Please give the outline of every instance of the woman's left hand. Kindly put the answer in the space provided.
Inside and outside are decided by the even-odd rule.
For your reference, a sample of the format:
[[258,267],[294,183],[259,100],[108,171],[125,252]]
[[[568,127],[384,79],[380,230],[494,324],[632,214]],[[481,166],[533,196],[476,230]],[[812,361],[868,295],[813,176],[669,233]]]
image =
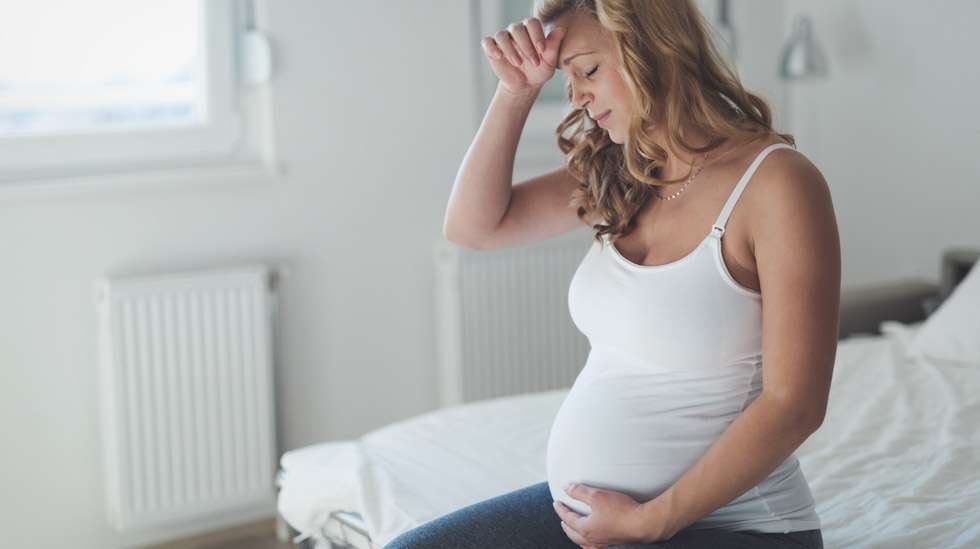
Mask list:
[[650,543],[663,539],[655,533],[663,531],[662,525],[652,524],[659,519],[629,495],[619,492],[577,484],[573,484],[564,491],[573,498],[587,503],[591,509],[591,514],[583,515],[557,501],[553,504],[562,522],[562,528],[571,540],[585,549],[601,548],[610,545],[633,543]]

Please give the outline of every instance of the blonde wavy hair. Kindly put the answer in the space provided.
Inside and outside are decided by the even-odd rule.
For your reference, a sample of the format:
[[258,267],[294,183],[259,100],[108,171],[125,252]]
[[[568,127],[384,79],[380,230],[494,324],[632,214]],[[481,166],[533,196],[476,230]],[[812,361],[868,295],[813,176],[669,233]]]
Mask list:
[[[771,110],[763,99],[745,90],[736,75],[719,54],[709,34],[710,27],[692,0],[536,0],[532,14],[547,26],[574,9],[584,12],[599,22],[613,37],[623,78],[633,97],[633,115],[625,144],[611,142],[607,132],[593,123],[584,109],[573,109],[556,128],[558,146],[565,155],[567,169],[580,182],[570,201],[583,223],[598,217],[607,222],[591,225],[596,231],[595,238],[601,243],[603,234],[609,234],[613,240],[635,229],[635,214],[662,188],[685,181],[690,174],[676,180],[664,180],[657,176],[669,154],[649,137],[653,127],[662,127],[671,148],[693,154],[705,154],[727,143],[737,146],[773,134]],[[699,148],[688,142],[683,134],[684,124],[709,136],[708,144]],[[795,146],[792,134],[777,134]],[[571,85],[567,83],[568,100],[572,101]],[[571,136],[564,136],[568,128],[573,128]]]

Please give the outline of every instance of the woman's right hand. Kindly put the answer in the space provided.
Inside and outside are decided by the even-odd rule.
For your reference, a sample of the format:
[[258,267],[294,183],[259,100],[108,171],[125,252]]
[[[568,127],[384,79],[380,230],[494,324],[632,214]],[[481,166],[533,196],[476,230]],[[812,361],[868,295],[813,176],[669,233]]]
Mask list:
[[565,32],[564,27],[557,27],[545,38],[541,22],[536,18],[532,17],[520,22],[516,22],[492,36],[487,36],[482,39],[483,50],[494,72],[500,80],[500,84],[507,92],[517,95],[526,95],[540,89],[553,75],[557,67],[558,49]]

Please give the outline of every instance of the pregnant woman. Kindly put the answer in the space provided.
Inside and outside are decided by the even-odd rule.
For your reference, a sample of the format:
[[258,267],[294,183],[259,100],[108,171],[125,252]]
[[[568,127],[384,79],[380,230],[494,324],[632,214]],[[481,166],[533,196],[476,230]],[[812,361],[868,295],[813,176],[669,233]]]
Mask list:
[[[387,548],[709,548],[822,547],[820,522],[808,484],[793,452],[820,426],[826,409],[837,345],[840,272],[839,238],[829,189],[819,170],[796,149],[792,136],[774,132],[766,101],[745,90],[710,42],[707,25],[691,0],[538,0],[534,16],[482,40],[485,55],[499,79],[497,90],[455,181],[445,221],[445,236],[462,246],[485,250],[528,244],[588,225],[595,235],[570,284],[568,302],[573,323],[590,339],[590,355],[554,419],[546,451],[547,480],[464,508],[402,533]],[[511,185],[517,142],[535,98],[557,69],[565,75],[572,110],[557,128],[558,144],[566,157],[563,168]]]

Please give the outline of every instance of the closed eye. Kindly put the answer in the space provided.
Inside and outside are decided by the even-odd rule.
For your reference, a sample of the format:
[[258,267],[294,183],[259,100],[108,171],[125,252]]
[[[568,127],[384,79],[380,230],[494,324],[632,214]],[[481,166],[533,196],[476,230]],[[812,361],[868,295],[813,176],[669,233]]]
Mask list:
[[[565,85],[566,94],[570,103],[572,100],[572,94],[573,96],[571,80],[566,78]],[[593,74],[598,70],[599,65],[597,64],[593,69],[588,72],[585,76],[590,79]]]

